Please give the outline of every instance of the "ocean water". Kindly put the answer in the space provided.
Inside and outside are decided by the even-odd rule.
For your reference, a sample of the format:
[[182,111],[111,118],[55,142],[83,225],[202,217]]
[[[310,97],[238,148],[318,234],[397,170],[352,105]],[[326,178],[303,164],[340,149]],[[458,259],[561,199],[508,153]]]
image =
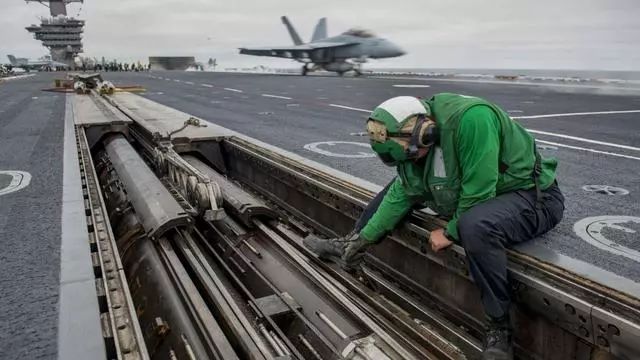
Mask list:
[[431,76],[452,76],[486,78],[493,78],[496,76],[516,76],[520,78],[525,78],[545,80],[571,80],[590,81],[613,82],[623,82],[640,83],[640,71],[618,71],[596,70],[564,70],[560,69],[556,70],[518,69],[477,69],[467,68],[463,69],[411,68],[369,68],[365,70],[376,72],[410,73],[421,74],[428,74]]

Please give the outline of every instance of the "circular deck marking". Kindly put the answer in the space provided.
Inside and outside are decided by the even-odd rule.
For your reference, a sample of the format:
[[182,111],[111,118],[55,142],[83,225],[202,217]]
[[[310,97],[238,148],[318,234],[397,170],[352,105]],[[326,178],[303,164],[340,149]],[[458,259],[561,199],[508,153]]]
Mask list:
[[400,88],[429,88],[430,86],[431,85],[419,84],[395,84],[397,85],[393,85],[393,87]]
[[605,185],[585,185],[581,188],[588,192],[594,192],[599,194],[610,195],[625,195],[629,194],[629,191],[623,188],[613,186]]
[[574,224],[574,231],[580,238],[594,246],[614,254],[624,256],[637,262],[640,262],[640,252],[621,245],[605,237],[603,230],[607,228],[624,232],[630,234],[635,234],[636,230],[623,226],[625,224],[634,223],[640,225],[640,218],[631,216],[598,216],[585,218],[579,221]]
[[6,181],[0,181],[0,196],[8,194],[22,189],[29,185],[31,179],[31,175],[27,172],[19,171],[0,171],[0,179],[5,178],[11,178]]
[[[317,142],[304,145],[304,148],[310,151],[318,153],[323,155],[332,157],[349,158],[371,158],[376,156],[371,150],[369,143],[364,143],[344,141],[325,141],[323,142]],[[321,148],[326,146],[331,147],[336,145],[344,145],[367,148],[369,151],[367,152],[359,151],[355,153],[348,154],[332,152]]]

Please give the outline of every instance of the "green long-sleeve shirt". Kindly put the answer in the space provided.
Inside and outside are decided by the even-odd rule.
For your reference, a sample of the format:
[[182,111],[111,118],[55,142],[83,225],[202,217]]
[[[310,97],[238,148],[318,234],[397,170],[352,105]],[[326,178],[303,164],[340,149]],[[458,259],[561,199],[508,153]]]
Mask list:
[[468,110],[463,116],[461,120],[458,135],[458,157],[461,170],[461,190],[457,208],[454,215],[447,225],[447,231],[453,238],[458,239],[457,222],[461,214],[476,205],[495,197],[499,173],[500,127],[495,113],[485,106],[475,106]]
[[397,224],[411,209],[413,203],[410,198],[406,193],[400,178],[396,177],[385,196],[378,209],[367,223],[360,233],[363,238],[370,242],[377,242],[380,237],[394,229]]
[[[458,133],[457,152],[461,175],[461,189],[457,209],[448,224],[447,231],[453,238],[458,239],[457,222],[462,213],[474,206],[495,197],[499,173],[500,129],[499,122],[494,112],[488,106],[474,106],[465,112],[460,121]],[[415,197],[408,195],[406,190],[400,178],[396,178],[378,209],[361,232],[361,236],[370,242],[375,242],[386,233],[394,229],[397,224],[411,209],[415,203]],[[429,200],[430,196],[426,187],[421,197],[423,201]]]

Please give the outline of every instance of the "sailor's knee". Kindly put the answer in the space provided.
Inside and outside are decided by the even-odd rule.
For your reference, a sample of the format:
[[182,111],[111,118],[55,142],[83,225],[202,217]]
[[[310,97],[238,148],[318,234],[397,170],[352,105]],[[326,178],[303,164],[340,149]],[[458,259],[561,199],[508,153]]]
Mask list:
[[564,201],[564,197],[558,188],[557,191],[553,193],[548,201],[547,209],[548,209],[550,221],[551,223],[551,227],[555,227],[562,220],[564,213],[565,208]]
[[492,234],[496,232],[495,224],[490,222],[471,211],[462,214],[458,221],[458,230],[459,240],[467,253],[476,254],[480,254],[490,248],[491,238]]

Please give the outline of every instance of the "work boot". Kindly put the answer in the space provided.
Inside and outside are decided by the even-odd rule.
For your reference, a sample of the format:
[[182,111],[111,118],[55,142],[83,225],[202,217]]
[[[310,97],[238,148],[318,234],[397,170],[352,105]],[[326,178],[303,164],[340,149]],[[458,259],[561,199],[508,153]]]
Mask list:
[[329,260],[339,264],[346,270],[351,270],[358,264],[361,259],[364,252],[368,246],[368,242],[360,237],[357,232],[352,232],[343,237],[328,239],[323,239],[313,235],[309,235],[303,240],[303,244],[317,255],[321,260]]
[[484,345],[483,360],[513,360],[513,339],[511,326],[509,316],[506,315],[501,318],[489,318]]

